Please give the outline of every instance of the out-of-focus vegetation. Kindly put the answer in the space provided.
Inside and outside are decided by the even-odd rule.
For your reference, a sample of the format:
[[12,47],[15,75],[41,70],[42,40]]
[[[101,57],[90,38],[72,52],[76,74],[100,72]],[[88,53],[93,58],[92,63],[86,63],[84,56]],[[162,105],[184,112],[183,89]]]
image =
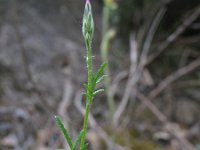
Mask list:
[[[198,150],[200,143],[200,124],[199,120],[200,96],[199,92],[200,82],[199,68],[200,64],[200,0],[105,0],[106,6],[103,0],[93,0],[92,3],[95,26],[95,33],[92,47],[94,51],[95,60],[94,65],[96,70],[103,60],[108,60],[109,67],[106,71],[110,76],[105,84],[100,84],[98,88],[105,88],[107,92],[98,95],[93,104],[88,129],[87,140],[89,144],[88,149],[103,150],[109,149],[122,150],[130,149],[145,150]],[[68,131],[74,141],[83,122],[83,118],[85,99],[82,95],[83,91],[82,84],[86,82],[85,53],[84,41],[81,35],[82,17],[85,2],[81,0],[61,0],[57,1],[45,0],[0,0],[0,140],[0,149],[7,150],[14,149],[29,150],[49,150],[61,147],[65,147],[66,143],[55,124],[54,115],[57,114],[61,116]]]

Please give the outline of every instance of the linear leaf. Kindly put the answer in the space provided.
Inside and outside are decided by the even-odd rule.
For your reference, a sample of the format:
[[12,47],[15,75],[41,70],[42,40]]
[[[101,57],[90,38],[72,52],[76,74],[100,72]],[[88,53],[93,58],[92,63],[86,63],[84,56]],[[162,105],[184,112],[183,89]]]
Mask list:
[[82,150],[86,150],[86,149],[88,145],[88,143],[87,143],[80,149]]
[[103,71],[107,65],[107,63],[103,63],[98,70],[95,76],[95,81],[97,81],[103,72]]
[[80,142],[83,134],[83,130],[81,130],[77,138],[73,147],[73,150],[75,150],[78,145]]
[[64,125],[60,117],[59,116],[55,116],[55,118],[56,122],[63,134],[65,138],[68,143],[71,150],[73,150],[73,146],[72,141],[65,127],[64,126]]
[[96,82],[96,84],[100,83],[102,81],[107,77],[108,77],[108,75],[104,75],[100,77]]
[[98,94],[99,93],[104,91],[104,89],[100,89],[96,90],[93,94],[94,96]]

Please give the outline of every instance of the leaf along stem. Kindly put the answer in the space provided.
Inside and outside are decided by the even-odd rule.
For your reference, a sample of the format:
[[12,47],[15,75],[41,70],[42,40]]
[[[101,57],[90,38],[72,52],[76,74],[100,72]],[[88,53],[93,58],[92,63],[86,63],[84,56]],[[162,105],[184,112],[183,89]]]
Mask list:
[[87,130],[89,114],[91,107],[93,96],[93,92],[94,90],[92,86],[93,86],[93,70],[92,61],[92,57],[91,40],[90,42],[87,38],[85,41],[86,44],[87,54],[86,60],[88,72],[88,79],[87,88],[90,89],[91,92],[90,93],[88,89],[86,92],[87,93],[86,96],[86,108],[84,120],[83,127],[83,134],[81,140],[80,150],[83,150],[85,147],[85,142]]

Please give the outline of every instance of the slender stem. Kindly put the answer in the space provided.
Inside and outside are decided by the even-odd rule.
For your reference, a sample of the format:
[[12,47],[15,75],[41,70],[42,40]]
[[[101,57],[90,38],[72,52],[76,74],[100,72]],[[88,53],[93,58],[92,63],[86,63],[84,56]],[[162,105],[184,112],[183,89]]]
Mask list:
[[[113,97],[110,92],[110,89],[111,83],[109,75],[110,77],[110,71],[109,67],[106,67],[104,70],[104,74],[108,75],[108,76],[104,81],[106,91],[108,102],[109,109],[111,118],[113,118],[113,116],[115,109],[115,105]],[[111,36],[112,33],[111,32],[107,32],[104,36],[102,42],[101,49],[101,53],[102,61],[104,62],[108,62],[109,58],[108,60],[108,53],[109,43]]]
[[[106,4],[106,2],[104,2],[105,4],[104,3],[103,13],[103,17],[102,22],[103,20],[102,29],[103,27],[102,31],[102,35],[101,52],[101,57],[103,62],[108,62],[108,52],[109,44],[111,37],[110,39],[110,34],[108,33],[109,31],[109,20],[110,12],[109,8]],[[109,76],[104,80],[105,87],[108,103],[110,113],[110,117],[113,118],[113,116],[115,109],[115,105],[113,97],[110,92],[111,81],[110,80],[109,75],[110,73],[109,64],[104,71],[105,74]]]
[[88,72],[88,87],[90,88],[92,84],[93,71],[92,58],[92,52],[91,45],[91,41],[87,40],[86,40],[85,44],[86,42],[87,55],[86,60]]
[[[91,107],[93,97],[94,96],[90,94],[88,90],[87,89],[86,100],[87,98],[86,103],[86,110],[84,119],[83,128],[83,135],[81,139],[81,144],[80,146],[81,150],[83,149],[85,145],[85,141],[86,137],[87,129],[89,114]],[[91,46],[91,42],[88,40],[86,40],[86,44],[87,54],[86,60],[88,72],[88,85],[87,85],[89,89],[92,85],[93,75],[92,57]]]

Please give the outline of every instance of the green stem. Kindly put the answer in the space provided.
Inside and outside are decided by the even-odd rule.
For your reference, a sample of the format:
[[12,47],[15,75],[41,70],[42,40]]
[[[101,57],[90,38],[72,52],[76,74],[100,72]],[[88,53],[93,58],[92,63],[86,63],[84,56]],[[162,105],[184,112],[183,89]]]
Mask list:
[[[101,57],[103,62],[108,62],[108,52],[109,44],[111,37],[109,32],[108,34],[109,30],[109,20],[110,12],[109,8],[106,4],[105,2],[103,10],[103,22],[102,26],[103,26],[102,32],[102,36],[101,51]],[[110,75],[109,64],[105,70],[104,69],[104,74],[108,75],[108,76],[104,81],[105,87],[108,103],[110,113],[110,117],[113,118],[113,116],[115,109],[115,105],[113,97],[110,93],[110,89],[111,83],[109,76]]]
[[[108,75],[108,76],[104,81],[106,91],[108,102],[109,109],[111,118],[113,117],[113,114],[115,109],[115,105],[113,97],[110,93],[110,88],[111,84],[110,77],[110,72],[109,67],[106,67],[104,71],[104,74]],[[108,60],[108,50],[110,38],[110,32],[106,33],[106,34],[103,39],[101,47],[101,53],[102,61],[104,62],[108,62],[109,58]]]
[[[87,89],[86,105],[86,109],[83,125],[83,134],[81,140],[81,144],[80,146],[81,150],[83,150],[85,146],[85,142],[87,130],[88,120],[91,107],[93,97],[94,96],[90,94],[88,90]],[[91,42],[88,40],[86,40],[86,44],[87,54],[86,60],[88,72],[88,85],[86,85],[90,88],[91,88],[93,79],[93,73],[92,58]],[[92,92],[93,94],[93,91]]]

